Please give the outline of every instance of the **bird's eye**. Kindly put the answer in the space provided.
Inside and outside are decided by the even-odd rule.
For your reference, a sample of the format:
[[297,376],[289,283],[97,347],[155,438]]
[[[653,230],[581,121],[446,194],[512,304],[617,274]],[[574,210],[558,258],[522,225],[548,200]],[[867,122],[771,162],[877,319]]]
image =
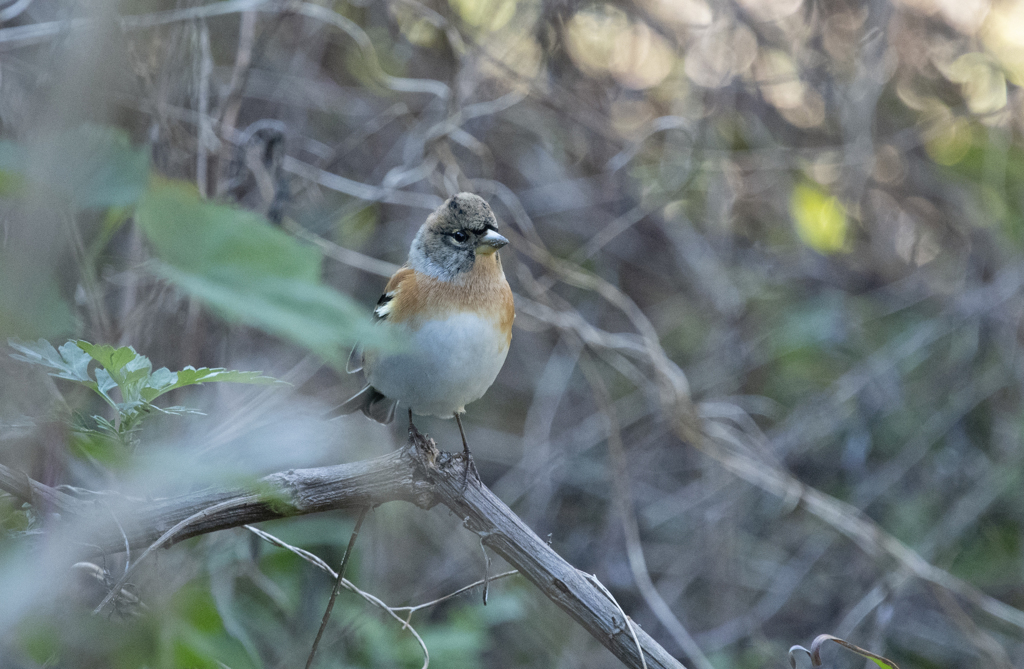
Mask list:
[[450,236],[458,243],[463,243],[468,240],[469,236],[467,233],[461,230],[453,232]]

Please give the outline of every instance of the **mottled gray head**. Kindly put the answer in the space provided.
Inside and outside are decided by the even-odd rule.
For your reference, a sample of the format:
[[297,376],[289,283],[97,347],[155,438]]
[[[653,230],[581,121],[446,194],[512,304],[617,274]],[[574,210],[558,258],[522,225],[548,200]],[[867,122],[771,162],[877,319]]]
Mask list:
[[463,192],[450,198],[429,216],[416,235],[410,251],[409,264],[416,270],[446,281],[454,280],[459,274],[471,270],[478,256],[490,255],[508,243],[507,239],[497,233],[497,222],[493,213],[486,201],[474,194]]

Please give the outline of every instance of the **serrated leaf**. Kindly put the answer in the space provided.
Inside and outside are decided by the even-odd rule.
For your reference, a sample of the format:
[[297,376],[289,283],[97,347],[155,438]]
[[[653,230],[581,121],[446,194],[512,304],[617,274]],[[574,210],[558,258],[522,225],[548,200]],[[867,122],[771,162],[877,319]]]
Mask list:
[[106,370],[101,367],[96,369],[95,375],[96,377],[96,385],[95,389],[103,395],[109,398],[109,391],[118,386],[117,383]]
[[134,400],[132,401],[117,403],[116,406],[120,413],[125,416],[129,416],[138,412],[148,410],[151,406],[146,402],[139,400]]
[[[114,423],[99,415],[93,415],[92,418],[96,425],[114,434],[117,434],[117,429]],[[82,431],[95,431],[87,427],[82,426]]]
[[177,373],[170,372],[167,368],[160,368],[152,372],[142,391],[142,396],[149,401],[170,389],[177,381],[178,376]]
[[92,359],[73,345],[65,344],[58,351],[46,339],[40,339],[33,343],[22,342],[13,338],[8,340],[9,345],[21,354],[11,354],[11,358],[57,370],[50,375],[60,378],[82,382],[92,381],[88,375],[88,366]]
[[128,363],[141,356],[130,346],[117,348],[107,345],[95,345],[83,340],[79,340],[74,343],[108,371],[113,378],[118,379],[121,371]]
[[212,382],[222,382],[258,385],[290,385],[272,377],[264,376],[258,371],[247,371],[229,370],[222,368],[195,368],[188,366],[177,373],[177,381],[174,387],[180,387],[193,384]]
[[204,412],[186,407],[182,406],[162,407],[158,407],[154,405],[150,405],[155,411],[169,415],[191,415],[206,416]]
[[[126,403],[135,403],[143,400],[141,390],[149,378],[152,367],[150,360],[145,356],[139,354],[131,347],[121,347],[116,349],[109,345],[95,345],[83,340],[74,343],[101,365],[103,369],[121,390],[122,401]],[[97,379],[99,379],[99,370],[97,370]],[[109,395],[105,390],[104,395]]]
[[[94,390],[119,413],[117,420],[113,421],[94,415],[90,421],[76,414],[74,429],[82,433],[107,434],[124,446],[134,449],[137,439],[135,433],[141,421],[150,413],[157,412],[169,415],[204,415],[200,412],[183,406],[162,408],[152,404],[152,400],[169,391],[184,386],[214,382],[237,383],[260,385],[289,385],[256,371],[240,371],[221,368],[199,368],[187,367],[176,374],[163,367],[153,372],[150,358],[139,354],[131,347],[115,348],[109,345],[96,345],[83,340],[71,340],[56,350],[45,339],[30,344],[12,339],[9,343],[16,352],[11,357],[54,370],[52,375],[76,381]],[[94,380],[88,376],[88,367],[93,360],[98,363]],[[121,392],[120,403],[111,397],[111,392],[117,386]]]
[[123,377],[120,385],[126,401],[136,402],[144,400],[141,391],[148,383],[152,369],[152,364],[147,357],[139,355],[125,364],[122,370]]
[[214,382],[237,383],[255,385],[290,385],[272,377],[263,376],[262,372],[230,370],[222,368],[202,368],[198,369],[188,366],[176,373],[169,372],[165,367],[155,371],[140,392],[145,401],[150,401],[169,391],[186,386]]
[[73,342],[67,342],[59,348],[60,357],[70,366],[67,375],[62,375],[61,378],[66,378],[71,380],[90,381],[88,370],[91,358]]

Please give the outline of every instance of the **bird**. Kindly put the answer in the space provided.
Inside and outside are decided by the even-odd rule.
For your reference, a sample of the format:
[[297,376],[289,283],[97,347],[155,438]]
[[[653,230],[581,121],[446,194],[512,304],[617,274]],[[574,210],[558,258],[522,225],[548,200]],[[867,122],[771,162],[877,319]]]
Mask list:
[[365,345],[353,348],[346,369],[349,373],[364,372],[366,385],[332,412],[332,417],[361,411],[365,416],[384,424],[392,422],[399,403],[408,407],[410,431],[414,431],[413,414],[456,419],[464,448],[465,477],[473,465],[461,418],[466,405],[482,397],[495,380],[508,354],[515,311],[513,295],[497,252],[509,243],[498,231],[498,222],[489,204],[477,194],[462,192],[451,197],[426,218],[412,242],[407,262],[391,276],[372,314],[375,324],[405,337],[406,346],[397,352],[377,351]]

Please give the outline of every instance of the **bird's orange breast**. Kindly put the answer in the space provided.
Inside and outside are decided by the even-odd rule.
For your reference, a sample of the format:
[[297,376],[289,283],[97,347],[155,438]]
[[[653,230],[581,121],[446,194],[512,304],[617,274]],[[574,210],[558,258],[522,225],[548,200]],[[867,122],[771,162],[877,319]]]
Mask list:
[[478,256],[472,270],[460,275],[453,281],[444,281],[415,271],[405,266],[393,276],[386,287],[385,292],[394,295],[387,311],[387,321],[394,323],[406,322],[413,328],[418,328],[418,321],[447,318],[458,312],[475,312],[482,318],[491,319],[505,336],[507,346],[511,338],[511,329],[515,314],[512,292],[504,275],[499,258],[496,254]]

